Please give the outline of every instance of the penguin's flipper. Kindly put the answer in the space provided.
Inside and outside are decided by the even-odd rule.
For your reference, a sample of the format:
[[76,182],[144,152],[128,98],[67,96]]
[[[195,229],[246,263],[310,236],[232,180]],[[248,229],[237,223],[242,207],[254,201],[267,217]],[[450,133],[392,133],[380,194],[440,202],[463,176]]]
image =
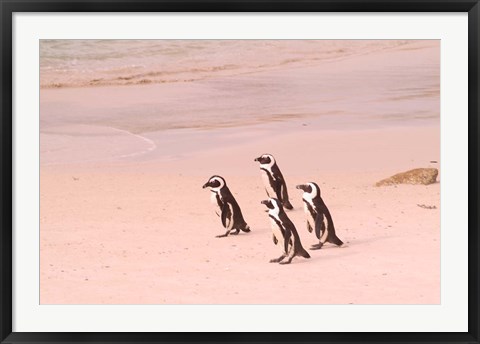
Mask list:
[[289,251],[289,247],[288,247],[291,243],[291,239],[292,233],[290,229],[286,228],[285,227],[284,236],[284,251],[287,255]]
[[281,180],[277,179],[275,179],[273,183],[274,183],[274,190],[276,194],[276,198],[281,202],[282,202],[282,184],[283,184]]
[[226,229],[227,227],[227,219],[230,219],[230,223],[231,221],[231,213],[229,205],[225,202],[226,203],[223,203],[221,215],[222,224]]
[[273,241],[276,246],[278,243],[278,241],[276,237],[274,236],[276,235],[272,235],[273,237]]
[[321,235],[325,229],[324,218],[324,216],[322,212],[317,212],[317,214],[315,218],[315,232],[316,236],[320,241]]

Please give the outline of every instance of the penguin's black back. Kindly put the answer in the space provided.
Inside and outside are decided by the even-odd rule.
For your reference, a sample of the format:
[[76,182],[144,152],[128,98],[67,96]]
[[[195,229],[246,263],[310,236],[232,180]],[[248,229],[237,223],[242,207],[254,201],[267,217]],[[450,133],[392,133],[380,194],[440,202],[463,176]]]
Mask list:
[[221,198],[222,198],[224,202],[231,204],[233,210],[233,214],[234,228],[238,227],[239,229],[243,229],[248,226],[243,217],[240,207],[237,202],[235,198],[229,189],[226,185],[224,187],[220,189]]
[[293,207],[290,202],[287,189],[286,182],[276,162],[272,165],[271,169],[272,173],[278,181],[274,186],[274,190],[276,193],[279,200],[281,200],[284,207],[290,210],[294,208]]
[[328,208],[321,197],[318,195],[312,200],[314,204],[318,211],[321,211],[325,217],[327,221],[328,225],[328,232],[329,232],[328,236],[327,241],[333,243],[337,245],[341,245],[344,243],[337,237],[333,220]]

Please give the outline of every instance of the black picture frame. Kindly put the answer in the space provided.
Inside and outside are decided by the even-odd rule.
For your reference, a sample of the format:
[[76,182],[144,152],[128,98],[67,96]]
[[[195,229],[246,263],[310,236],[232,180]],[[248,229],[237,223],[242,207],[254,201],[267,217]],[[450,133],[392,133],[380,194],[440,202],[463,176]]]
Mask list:
[[[73,342],[118,343],[220,342],[253,343],[282,342],[303,343],[307,342],[332,343],[384,342],[409,343],[479,343],[479,250],[478,193],[479,127],[479,37],[480,27],[479,23],[480,7],[478,0],[425,0],[419,1],[355,0],[271,0],[244,1],[208,0],[191,1],[173,0],[148,0],[138,1],[116,0],[78,0],[74,1],[60,0],[0,0],[1,35],[0,46],[0,68],[1,136],[0,161],[1,165],[0,198],[1,202],[0,275],[0,343],[61,343]],[[384,333],[226,333],[86,333],[54,333],[12,332],[12,236],[13,232],[12,213],[12,125],[13,121],[12,104],[12,17],[14,12],[187,12],[193,12],[468,12],[468,132],[469,186],[468,207],[469,212],[468,245],[468,333]]]

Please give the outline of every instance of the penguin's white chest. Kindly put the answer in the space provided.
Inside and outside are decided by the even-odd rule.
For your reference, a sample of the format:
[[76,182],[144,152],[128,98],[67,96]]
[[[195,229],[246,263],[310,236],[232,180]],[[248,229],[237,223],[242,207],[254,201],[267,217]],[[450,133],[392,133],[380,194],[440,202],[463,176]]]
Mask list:
[[270,184],[270,181],[268,173],[264,170],[261,170],[261,172],[263,183],[265,187],[268,197],[276,197],[276,193],[275,192]]
[[215,192],[211,192],[211,195],[210,200],[215,212],[219,217],[221,213],[221,210],[218,204],[217,199],[217,193]]

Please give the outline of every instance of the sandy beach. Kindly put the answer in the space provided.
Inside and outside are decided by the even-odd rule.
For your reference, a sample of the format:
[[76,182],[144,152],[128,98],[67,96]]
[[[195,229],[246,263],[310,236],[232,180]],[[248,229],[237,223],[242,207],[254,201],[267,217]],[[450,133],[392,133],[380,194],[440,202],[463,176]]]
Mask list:
[[[396,173],[419,167],[440,167],[439,43],[422,41],[413,44],[319,64],[295,65],[235,75],[217,75],[207,79],[184,82],[121,86],[46,88],[41,90],[40,243],[40,304],[440,304],[440,173],[436,183],[429,185],[400,185],[376,187],[374,183]],[[300,191],[294,185],[314,181],[320,186],[323,198],[333,216],[337,234],[346,244],[343,249],[327,244],[320,250],[310,251],[311,259],[295,258],[289,266],[268,262],[281,254],[281,248],[273,244],[269,220],[260,201],[267,198],[255,157],[268,152],[275,156],[286,180],[293,210],[286,212],[298,230],[304,248],[317,242],[315,235],[307,232]],[[252,232],[224,238],[214,238],[225,231],[210,204],[210,193],[201,186],[214,174],[223,176],[239,204]],[[159,111],[170,115],[157,119]],[[206,122],[202,113],[212,114]]]

